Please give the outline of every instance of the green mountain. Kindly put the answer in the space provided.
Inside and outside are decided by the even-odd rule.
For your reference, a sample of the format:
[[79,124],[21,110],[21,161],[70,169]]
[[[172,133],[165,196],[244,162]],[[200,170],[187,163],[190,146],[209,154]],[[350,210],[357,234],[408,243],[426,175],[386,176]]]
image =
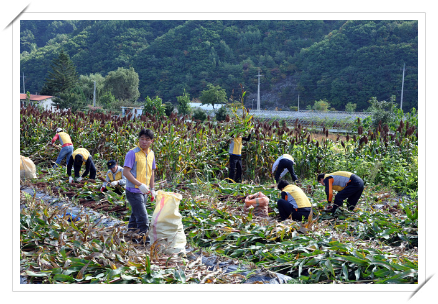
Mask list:
[[20,24],[21,38],[21,75],[25,73],[26,89],[32,93],[40,92],[52,61],[62,49],[68,53],[80,75],[100,73],[104,76],[119,67],[128,68],[132,67],[139,75],[140,100],[157,95],[165,101],[176,102],[176,98],[186,90],[192,98],[197,98],[209,83],[220,86],[226,90],[228,96],[239,98],[242,88],[247,92],[246,103],[250,106],[257,93],[257,75],[260,70],[262,108],[288,108],[297,104],[298,93],[300,97],[300,108],[313,104],[315,100],[325,99],[336,109],[342,111],[348,102],[357,103],[357,110],[367,109],[370,96],[387,101],[394,94],[400,102],[403,70],[406,65],[404,80],[403,105],[404,111],[417,106],[418,38],[418,23],[414,21],[386,21],[298,20],[217,20],[213,21],[193,20],[185,21],[181,20],[51,21],[22,20]]

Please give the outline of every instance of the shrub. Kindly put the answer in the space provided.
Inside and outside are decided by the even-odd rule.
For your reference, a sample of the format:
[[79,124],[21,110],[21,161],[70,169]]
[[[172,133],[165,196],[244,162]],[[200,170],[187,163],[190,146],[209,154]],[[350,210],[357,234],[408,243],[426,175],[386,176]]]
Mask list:
[[390,102],[382,101],[378,101],[376,97],[372,97],[368,102],[372,104],[369,109],[372,114],[372,125],[375,129],[380,123],[382,126],[386,124],[391,125],[395,118],[395,109],[396,105],[392,101],[394,97],[392,97]]
[[354,112],[356,110],[357,104],[349,102],[349,103],[346,104],[345,109],[346,112]]
[[177,105],[178,113],[181,115],[186,115],[191,113],[190,100],[190,95],[184,90],[184,92],[182,96],[177,96],[177,100],[178,104]]
[[322,100],[322,99],[318,101],[315,101],[313,108],[314,110],[319,111],[328,111],[330,105],[326,100]]
[[103,106],[104,108],[108,108],[112,105],[111,104],[115,102],[116,100],[113,94],[109,91],[108,91],[102,95],[99,99],[99,104]]
[[195,120],[199,120],[202,121],[206,120],[207,116],[206,112],[200,108],[196,108],[193,112],[193,117]]
[[169,117],[173,111],[174,109],[174,105],[170,102],[165,102],[164,104],[165,108],[165,112],[166,116],[168,116]]
[[227,114],[227,110],[225,106],[221,106],[223,107],[220,107],[218,111],[216,113],[216,120],[219,121],[224,121],[226,118]]
[[155,116],[159,117],[163,117],[165,114],[165,106],[166,105],[162,104],[162,99],[157,96],[153,99],[151,99],[148,95],[145,99],[144,112],[150,113]]

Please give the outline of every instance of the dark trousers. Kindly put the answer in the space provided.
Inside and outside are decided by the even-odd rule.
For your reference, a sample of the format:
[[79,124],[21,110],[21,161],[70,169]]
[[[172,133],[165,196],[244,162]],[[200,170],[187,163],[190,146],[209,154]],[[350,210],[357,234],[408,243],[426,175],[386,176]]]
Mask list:
[[229,178],[235,181],[236,182],[241,182],[242,170],[242,164],[241,157],[240,155],[230,154],[229,165],[230,165],[229,170]]
[[276,170],[275,177],[276,182],[278,183],[280,176],[284,169],[287,169],[290,173],[292,177],[292,180],[295,181],[298,179],[294,171],[293,164],[293,163],[291,160],[284,158],[282,159],[281,159]]
[[356,175],[353,174],[350,178],[350,181],[345,188],[337,193],[335,197],[334,204],[340,206],[342,206],[345,199],[347,199],[347,208],[351,211],[354,209],[364,189],[364,183],[362,179]]
[[134,193],[126,189],[126,197],[128,201],[131,206],[132,213],[131,213],[128,225],[128,230],[134,231],[138,229],[139,230],[139,234],[147,232],[149,227],[149,222],[147,213],[146,209],[146,205],[147,195],[140,193]]
[[[89,173],[89,178],[91,179],[95,179],[96,177],[96,169],[94,164],[91,158],[91,156],[90,155],[85,166],[85,171],[82,175],[82,177],[86,177]],[[73,161],[72,166],[73,164],[74,173],[74,175],[77,179],[79,176],[80,170],[82,166],[82,162],[76,162],[71,158],[70,157],[70,162]],[[67,169],[67,173],[69,174],[69,172]],[[70,166],[68,165],[67,165],[68,167]],[[71,164],[70,167],[71,169]]]
[[310,214],[311,210],[311,207],[301,208],[295,209],[291,203],[284,199],[279,199],[277,202],[277,207],[279,211],[281,220],[282,221],[286,220],[291,215],[292,215],[292,219],[296,221],[301,221],[303,217],[307,219]]

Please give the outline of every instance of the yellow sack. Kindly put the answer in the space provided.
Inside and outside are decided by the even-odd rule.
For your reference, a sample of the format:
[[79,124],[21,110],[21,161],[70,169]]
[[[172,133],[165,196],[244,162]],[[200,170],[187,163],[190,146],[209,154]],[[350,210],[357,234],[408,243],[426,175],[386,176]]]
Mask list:
[[176,253],[185,251],[186,241],[186,237],[184,233],[181,214],[179,212],[179,204],[183,195],[171,192],[166,192],[159,190],[157,193],[156,202],[156,206],[152,217],[150,233],[151,243],[152,245],[156,240],[165,239],[167,247],[165,251],[168,253]]
[[20,155],[20,177],[21,179],[32,178],[36,178],[36,169],[35,165],[31,159]]

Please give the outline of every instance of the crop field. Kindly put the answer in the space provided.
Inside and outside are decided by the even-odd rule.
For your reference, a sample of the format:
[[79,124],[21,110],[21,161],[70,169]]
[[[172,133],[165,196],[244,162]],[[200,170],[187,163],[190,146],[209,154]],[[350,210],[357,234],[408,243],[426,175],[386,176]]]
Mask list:
[[[289,284],[386,284],[390,283],[416,284],[418,280],[418,162],[418,136],[416,126],[402,120],[396,127],[384,125],[374,129],[365,129],[358,119],[356,135],[338,136],[325,129],[319,134],[313,134],[297,122],[291,125],[275,122],[251,121],[252,138],[242,149],[243,183],[228,182],[228,141],[238,118],[230,116],[224,121],[189,122],[175,114],[161,119],[146,115],[134,120],[99,113],[45,112],[32,107],[20,110],[20,154],[31,158],[37,167],[37,178],[21,182],[21,188],[34,188],[78,206],[87,207],[127,223],[131,208],[124,197],[110,191],[104,194],[98,192],[102,181],[86,179],[69,185],[65,167],[54,170],[50,169],[60,150],[46,145],[55,134],[56,128],[61,127],[71,136],[75,149],[82,147],[90,151],[96,166],[98,178],[105,176],[107,160],[116,159],[122,166],[126,152],[136,146],[140,128],[151,128],[155,134],[153,145],[157,164],[155,179],[156,189],[181,193],[183,197],[179,207],[190,252],[185,255],[169,256],[156,244],[146,247],[132,244],[119,226],[111,228],[96,226],[86,217],[77,222],[68,222],[63,216],[64,211],[52,207],[33,196],[22,193],[19,200],[22,206],[20,217],[21,274],[31,283],[186,283],[233,284],[244,283],[247,278],[237,272],[229,273],[208,269],[192,256],[196,253],[219,256],[256,269],[283,274],[290,277]],[[296,161],[295,170],[300,182],[312,205],[313,213],[308,221],[279,220],[276,202],[280,197],[271,173],[272,163],[283,153],[291,154]],[[340,171],[352,171],[365,181],[365,189],[355,211],[339,210],[336,217],[325,212],[326,200],[324,189],[316,181],[317,173]],[[243,209],[245,196],[262,191],[269,199],[269,217],[259,217]],[[148,212],[151,216],[156,203],[148,202]],[[292,179],[288,173],[284,179]]]

